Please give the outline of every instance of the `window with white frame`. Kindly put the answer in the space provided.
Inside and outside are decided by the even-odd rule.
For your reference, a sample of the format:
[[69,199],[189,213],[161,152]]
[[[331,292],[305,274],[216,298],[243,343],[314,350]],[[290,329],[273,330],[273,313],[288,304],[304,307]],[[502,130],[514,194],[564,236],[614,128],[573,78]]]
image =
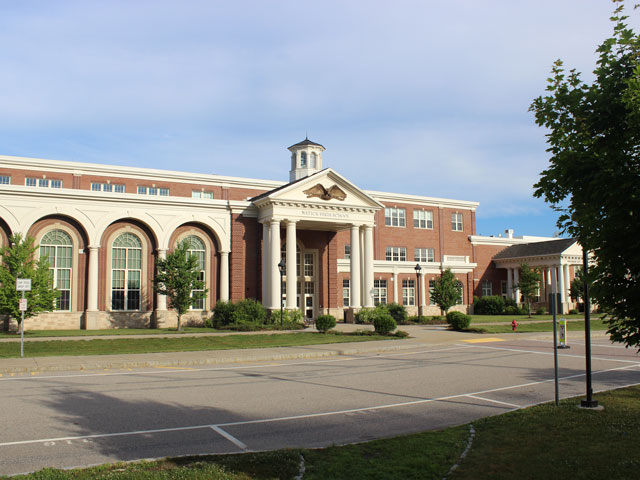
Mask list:
[[418,262],[435,262],[434,248],[414,248],[414,260]]
[[458,286],[460,294],[459,298],[458,298],[456,303],[459,304],[463,304],[464,302],[464,288],[462,282],[458,281],[456,283],[457,287]]
[[192,198],[203,199],[214,199],[213,192],[209,191],[193,190],[192,193]]
[[433,211],[417,210],[413,210],[413,214],[414,228],[425,229],[433,229]]
[[506,298],[507,294],[507,281],[503,280],[501,280],[501,294],[503,298]]
[[[199,273],[198,280],[202,282],[204,288],[200,289],[196,289],[192,290],[192,297],[194,292],[204,292],[205,284],[205,270],[206,248],[205,244],[201,238],[191,235],[184,240],[190,245],[187,251],[187,256],[196,256],[198,260],[198,265]],[[203,310],[205,299],[200,297],[192,306],[191,309],[196,310]]]
[[374,296],[373,294],[374,305],[387,304],[387,280],[374,280]]
[[167,188],[159,188],[159,195],[162,196],[169,196],[169,189]]
[[45,234],[40,241],[40,257],[48,259],[49,267],[53,286],[60,294],[55,303],[55,310],[67,311],[71,310],[72,267],[73,263],[73,243],[69,234],[61,230],[52,230]]
[[386,247],[386,261],[407,261],[406,254],[406,247]]
[[348,279],[343,279],[343,287],[342,291],[343,299],[343,306],[346,307],[350,306],[350,280]]
[[10,183],[10,176],[4,175],[0,175],[0,184],[5,185],[11,184]]
[[388,226],[401,227],[405,227],[406,223],[406,210],[403,208],[397,208],[385,208],[385,225]]
[[429,285],[429,295],[430,303],[433,303],[433,299],[432,294],[433,290],[435,287],[435,280],[431,279],[433,280],[429,280],[428,287]]
[[314,257],[313,253],[305,253],[304,256],[304,276],[310,277],[314,276]]
[[350,259],[351,248],[350,244],[345,244],[344,249],[344,258],[346,259]]
[[402,282],[403,305],[410,306],[415,306],[415,281],[412,279],[404,279]]
[[111,192],[120,193],[124,193],[124,185],[122,184],[100,183],[98,182],[91,182],[91,190],[94,191]]
[[489,296],[493,295],[493,287],[492,282],[488,281],[489,280],[484,280],[482,283],[482,296]]
[[463,217],[462,213],[454,213],[451,215],[452,229],[454,231],[463,231]]
[[139,310],[141,305],[142,244],[139,238],[133,234],[128,232],[120,235],[115,239],[112,245],[112,263],[111,272],[112,276],[111,299],[111,306],[112,310]]
[[38,178],[30,177],[25,178],[25,185],[30,187],[53,188],[62,188],[62,180],[56,179]]
[[154,186],[148,187],[150,186],[137,186],[137,194],[156,196],[160,195],[161,196],[169,196],[169,188],[159,188]]

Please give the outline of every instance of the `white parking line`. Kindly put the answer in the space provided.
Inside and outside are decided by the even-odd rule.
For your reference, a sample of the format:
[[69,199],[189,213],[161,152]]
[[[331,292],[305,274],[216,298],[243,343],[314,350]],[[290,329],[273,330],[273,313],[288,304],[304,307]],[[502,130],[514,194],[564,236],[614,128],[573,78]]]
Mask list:
[[[352,413],[386,409],[402,407],[475,396],[543,384],[553,382],[554,378],[540,381],[485,390],[435,398],[431,398],[398,403],[356,408],[352,409],[282,417],[250,420],[222,423],[160,429],[123,432],[43,439],[28,440],[0,443],[0,447],[50,442],[55,442],[137,435],[170,432],[174,432],[208,428],[213,429],[222,435],[221,431],[215,428],[277,422],[284,421],[308,419],[326,416],[342,415]],[[630,370],[633,366],[627,366],[595,371],[593,375],[622,370]],[[586,376],[582,373],[558,378],[564,380]],[[624,387],[640,385],[640,381],[635,383],[628,384]]]
[[242,442],[230,434],[219,427],[215,425],[211,425],[213,426],[209,427],[218,433],[225,438],[233,443],[241,449],[245,451],[248,451],[248,447]]
[[494,403],[512,407],[516,409],[522,408],[521,407],[521,406],[514,404],[486,398],[474,395],[467,395],[467,397],[492,403]]
[[415,355],[429,353],[435,353],[447,351],[474,348],[469,345],[456,345],[455,347],[384,354],[380,354],[361,356],[355,355],[347,355],[332,359],[314,359],[306,361],[281,363],[257,364],[223,367],[200,368],[188,367],[176,367],[159,365],[154,368],[166,368],[171,370],[163,370],[95,373],[79,374],[51,375],[36,377],[21,377],[15,376],[4,378],[0,378],[0,382],[4,381],[35,380],[41,380],[73,378],[143,375],[151,375],[193,373],[215,371],[228,371],[261,368],[280,367],[342,362],[342,361],[363,360],[375,358],[385,358],[389,357]]

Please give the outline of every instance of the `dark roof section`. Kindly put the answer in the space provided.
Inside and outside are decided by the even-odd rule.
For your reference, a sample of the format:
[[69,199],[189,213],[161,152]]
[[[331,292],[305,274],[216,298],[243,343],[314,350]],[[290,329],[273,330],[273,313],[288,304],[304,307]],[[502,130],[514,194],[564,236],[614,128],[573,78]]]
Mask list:
[[541,242],[537,242],[525,244],[513,245],[504,249],[493,257],[494,260],[537,256],[552,255],[561,253],[575,243],[577,239],[571,238],[560,239]]
[[249,199],[249,201],[254,202],[258,200],[268,196],[289,186],[307,179],[311,177],[319,174],[328,169],[326,168],[322,170],[317,172],[316,172],[311,175],[301,178],[293,182],[288,183],[274,189],[261,194],[255,197]]
[[308,145],[319,146],[323,148],[324,149],[325,148],[323,145],[316,143],[312,141],[307,138],[304,138],[306,139],[302,141],[289,147],[290,148],[297,146],[304,146]]

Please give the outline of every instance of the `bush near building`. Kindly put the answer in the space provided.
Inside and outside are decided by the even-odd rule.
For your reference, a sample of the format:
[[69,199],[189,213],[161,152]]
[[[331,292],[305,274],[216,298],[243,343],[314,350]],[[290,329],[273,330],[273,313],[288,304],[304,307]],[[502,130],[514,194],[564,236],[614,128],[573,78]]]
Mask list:
[[317,317],[315,322],[317,330],[322,333],[325,333],[330,330],[336,326],[337,322],[335,317],[331,315],[321,315]]
[[454,311],[448,313],[446,317],[448,322],[450,326],[453,330],[460,331],[464,330],[468,328],[471,322],[471,317],[463,313]]
[[397,324],[391,314],[382,312],[379,312],[377,316],[373,319],[374,328],[375,332],[381,335],[386,335],[390,333],[397,328]]

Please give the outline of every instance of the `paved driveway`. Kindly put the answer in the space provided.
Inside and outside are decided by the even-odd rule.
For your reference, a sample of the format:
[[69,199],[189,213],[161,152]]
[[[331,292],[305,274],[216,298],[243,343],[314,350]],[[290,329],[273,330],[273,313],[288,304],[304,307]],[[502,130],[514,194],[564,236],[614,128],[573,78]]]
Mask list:
[[[70,467],[124,460],[202,453],[225,453],[293,447],[316,447],[360,441],[451,426],[554,399],[552,342],[542,337],[508,336],[495,337],[462,335],[438,344],[413,343],[409,350],[301,360],[228,364],[219,366],[129,369],[60,373],[53,372],[0,378],[0,400],[3,404],[0,440],[0,475],[37,470],[45,466]],[[640,357],[632,351],[600,339],[593,342],[594,387],[595,391],[640,383]],[[560,390],[562,398],[584,394],[584,349],[578,340],[560,354]]]

